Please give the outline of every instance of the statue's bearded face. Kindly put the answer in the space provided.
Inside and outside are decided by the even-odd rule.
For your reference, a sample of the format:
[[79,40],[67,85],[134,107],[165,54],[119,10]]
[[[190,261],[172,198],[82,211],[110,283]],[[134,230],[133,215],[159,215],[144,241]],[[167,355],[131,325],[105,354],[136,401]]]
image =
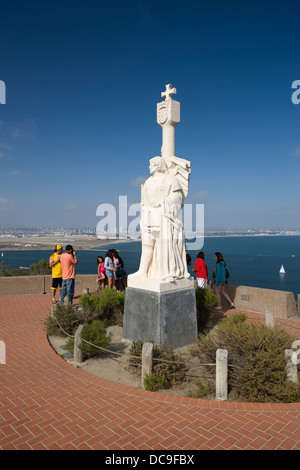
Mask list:
[[161,157],[155,157],[150,160],[150,164],[149,169],[151,174],[155,173],[157,171],[162,172],[166,172],[167,169],[166,164],[163,158]]

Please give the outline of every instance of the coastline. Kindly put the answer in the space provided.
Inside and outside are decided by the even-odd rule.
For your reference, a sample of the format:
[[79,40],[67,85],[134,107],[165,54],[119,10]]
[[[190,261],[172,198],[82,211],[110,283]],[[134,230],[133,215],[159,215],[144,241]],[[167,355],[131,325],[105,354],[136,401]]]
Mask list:
[[31,237],[18,239],[14,238],[0,238],[1,251],[6,251],[49,250],[53,250],[57,244],[61,244],[64,248],[68,244],[72,245],[77,250],[83,251],[96,249],[103,245],[115,244],[121,242],[129,242],[132,240],[122,240],[118,239],[102,240],[95,238],[91,238],[85,239],[81,237],[71,236],[69,237]]
[[[85,237],[73,235],[60,237],[48,236],[37,237],[39,236],[25,237],[20,238],[12,237],[0,237],[0,250],[5,251],[50,250],[54,249],[55,245],[60,244],[64,247],[68,244],[73,245],[76,250],[85,251],[90,251],[99,249],[99,247],[141,241],[141,239],[123,239],[119,238],[113,239],[100,239],[96,237]],[[246,238],[251,237],[291,237],[300,236],[300,234],[296,233],[283,234],[277,233],[262,233],[240,234],[234,233],[224,234],[205,234],[203,238],[238,238],[242,237]],[[193,239],[186,238],[186,243]]]

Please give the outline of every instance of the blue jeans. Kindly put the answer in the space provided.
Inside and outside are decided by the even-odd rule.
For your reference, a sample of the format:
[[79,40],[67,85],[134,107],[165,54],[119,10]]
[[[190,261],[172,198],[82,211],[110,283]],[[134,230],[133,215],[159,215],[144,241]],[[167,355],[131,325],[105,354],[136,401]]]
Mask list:
[[61,299],[60,304],[63,304],[65,296],[69,294],[70,300],[71,305],[73,301],[74,291],[75,280],[73,279],[66,279],[68,280],[63,280],[62,282]]

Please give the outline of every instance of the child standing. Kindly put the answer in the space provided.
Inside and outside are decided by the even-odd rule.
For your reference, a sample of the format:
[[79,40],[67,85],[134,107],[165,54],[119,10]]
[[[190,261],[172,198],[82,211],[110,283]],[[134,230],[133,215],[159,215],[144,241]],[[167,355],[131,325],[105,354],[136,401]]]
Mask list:
[[106,277],[105,272],[104,261],[103,257],[99,256],[98,256],[97,260],[98,266],[98,277],[97,281],[99,284],[99,290],[100,288],[100,284],[102,289],[105,287],[105,283]]

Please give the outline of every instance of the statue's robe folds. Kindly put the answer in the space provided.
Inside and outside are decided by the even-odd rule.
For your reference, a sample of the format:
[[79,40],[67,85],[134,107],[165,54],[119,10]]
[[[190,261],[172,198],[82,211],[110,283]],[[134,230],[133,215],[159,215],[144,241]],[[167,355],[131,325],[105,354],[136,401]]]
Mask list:
[[159,178],[152,176],[148,179],[142,187],[141,208],[142,206],[141,222],[142,238],[143,244],[154,245],[153,257],[148,270],[147,277],[153,279],[164,281],[172,281],[178,279],[185,279],[191,277],[187,269],[182,214],[184,196],[181,185],[176,177],[167,172],[161,174]]

